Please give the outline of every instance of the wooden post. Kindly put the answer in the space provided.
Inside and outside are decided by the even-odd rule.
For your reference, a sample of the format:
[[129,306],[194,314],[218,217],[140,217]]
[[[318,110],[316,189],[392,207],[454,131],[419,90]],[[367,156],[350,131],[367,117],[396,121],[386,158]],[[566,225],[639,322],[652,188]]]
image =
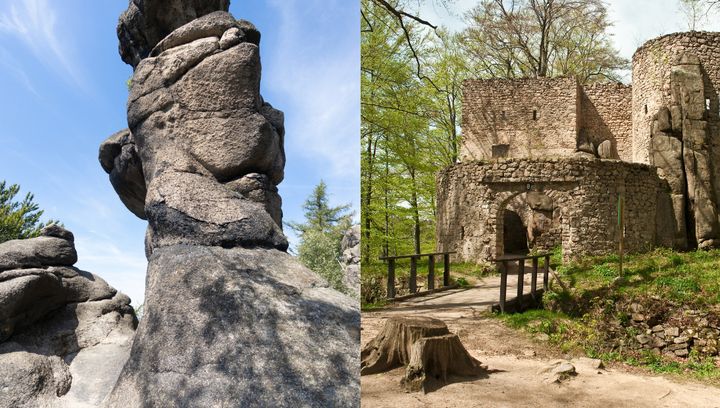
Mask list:
[[624,245],[624,204],[625,198],[623,192],[621,192],[618,197],[618,214],[619,240],[619,276],[623,278],[623,267]]
[[435,264],[434,257],[433,255],[429,255],[428,260],[428,283],[427,290],[433,290],[435,287]]
[[443,276],[443,286],[449,286],[450,270],[450,254],[446,252],[443,256],[444,267]]
[[545,292],[547,292],[549,288],[549,281],[550,259],[550,255],[545,255],[545,261],[543,279],[543,288]]
[[517,294],[517,310],[518,312],[522,311],[523,301],[524,271],[525,263],[525,259],[519,259],[518,262],[518,271]]
[[416,293],[417,291],[417,260],[414,256],[410,258],[410,274],[409,285],[410,293]]
[[505,312],[506,293],[507,283],[507,261],[502,261],[500,265],[501,280],[500,285],[500,306],[501,314]]
[[536,297],[536,292],[537,278],[539,259],[536,257],[532,259],[532,266],[531,289],[531,295],[533,299],[533,300],[537,300]]
[[387,296],[390,300],[395,297],[395,259],[388,259],[388,271],[387,292]]

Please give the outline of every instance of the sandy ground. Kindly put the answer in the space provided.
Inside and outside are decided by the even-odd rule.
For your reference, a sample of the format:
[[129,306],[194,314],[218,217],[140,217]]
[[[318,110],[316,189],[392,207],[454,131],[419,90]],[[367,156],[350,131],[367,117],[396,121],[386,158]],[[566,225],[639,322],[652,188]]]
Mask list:
[[361,377],[363,407],[600,407],[720,407],[720,388],[689,382],[682,383],[662,377],[630,372],[622,367],[595,370],[588,359],[573,359],[578,375],[563,382],[548,384],[545,380],[547,375],[538,372],[556,360],[571,357],[560,355],[545,343],[531,337],[527,334],[510,329],[485,314],[497,295],[496,278],[486,278],[479,286],[470,290],[457,290],[441,293],[425,298],[419,298],[379,311],[362,314],[362,344],[365,344],[379,332],[388,316],[407,314],[419,314],[438,318],[445,321],[451,331],[457,333],[470,353],[487,367],[487,373],[477,378],[466,379],[456,378],[448,384],[426,394],[404,392],[399,385],[405,368]]

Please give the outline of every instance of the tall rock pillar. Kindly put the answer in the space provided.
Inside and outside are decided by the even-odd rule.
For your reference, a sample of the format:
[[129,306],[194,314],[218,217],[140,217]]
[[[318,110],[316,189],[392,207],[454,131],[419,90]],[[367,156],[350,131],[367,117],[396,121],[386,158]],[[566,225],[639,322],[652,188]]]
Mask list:
[[681,249],[696,246],[700,248],[709,248],[718,245],[718,219],[716,197],[713,186],[711,160],[706,113],[707,109],[704,91],[703,72],[699,59],[693,55],[684,53],[670,69],[670,85],[671,99],[670,106],[660,108],[653,121],[652,138],[652,161],[660,170],[661,174],[668,182],[675,221],[675,238],[672,246]]
[[283,114],[260,97],[260,34],[250,22],[236,19],[227,12],[228,1],[132,0],[118,27],[121,54],[134,68],[128,104],[128,131],[113,136],[100,147],[100,159],[120,197],[132,212],[149,222],[145,248],[149,259],[145,308],[128,362],[105,406],[117,407],[178,406],[359,406],[359,308],[356,301],[329,288],[327,283],[286,253],[287,241],[281,229],[281,203],[276,186],[282,181],[285,161]]

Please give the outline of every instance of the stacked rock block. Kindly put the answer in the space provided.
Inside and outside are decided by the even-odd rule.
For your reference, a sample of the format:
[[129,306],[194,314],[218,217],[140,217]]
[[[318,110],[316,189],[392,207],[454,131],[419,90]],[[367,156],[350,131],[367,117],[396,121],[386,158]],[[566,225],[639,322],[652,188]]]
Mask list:
[[712,247],[717,245],[718,235],[718,220],[717,207],[720,184],[720,126],[718,90],[720,86],[720,33],[690,32],[667,35],[651,40],[636,51],[633,57],[633,147],[635,160],[655,164],[663,177],[667,179],[672,191],[672,201],[676,224],[673,232],[673,246],[678,248],[693,247]]
[[502,229],[503,211],[513,210],[523,218],[523,224],[529,227],[528,236],[535,237],[537,249],[549,249],[561,243],[565,259],[584,254],[600,255],[616,250],[618,241],[617,214],[618,194],[625,194],[625,244],[628,251],[639,252],[651,249],[655,242],[656,218],[664,218],[656,211],[658,196],[668,195],[653,166],[615,161],[564,158],[560,159],[501,159],[488,162],[467,162],[450,167],[438,173],[437,235],[438,251],[457,251],[456,259],[467,262],[476,262],[490,259],[504,253]]
[[148,221],[145,250],[149,260],[144,313],[127,363],[105,405],[111,407],[172,406],[359,406],[359,380],[356,374],[359,363],[359,309],[357,301],[329,288],[329,284],[285,252],[288,242],[282,231],[281,201],[276,186],[282,181],[285,163],[283,115],[260,96],[260,32],[249,22],[235,19],[228,11],[228,1],[132,0],[118,25],[121,57],[134,68],[128,103],[128,129],[112,136],[100,148],[100,161],[118,195],[132,213]]
[[38,238],[8,241],[0,244],[0,369],[0,407],[43,406],[79,406],[78,404],[98,404],[110,391],[128,354],[137,321],[128,297],[112,288],[100,277],[73,267],[77,260],[73,234],[58,225],[50,225],[42,230]]

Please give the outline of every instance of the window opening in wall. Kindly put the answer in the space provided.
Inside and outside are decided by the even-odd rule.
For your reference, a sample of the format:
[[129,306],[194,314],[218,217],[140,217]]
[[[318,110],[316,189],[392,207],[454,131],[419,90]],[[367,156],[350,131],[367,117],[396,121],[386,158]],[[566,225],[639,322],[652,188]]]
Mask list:
[[705,100],[705,106],[707,111],[711,110],[710,109],[710,100],[711,99],[707,98]]
[[503,111],[501,111],[501,117],[504,121],[506,118],[506,113],[503,109]]
[[464,226],[461,226],[461,239],[464,239],[465,232],[464,230]]
[[644,106],[644,113],[647,114],[648,112],[647,104],[645,105]]
[[533,110],[533,120],[537,120],[537,110]]

